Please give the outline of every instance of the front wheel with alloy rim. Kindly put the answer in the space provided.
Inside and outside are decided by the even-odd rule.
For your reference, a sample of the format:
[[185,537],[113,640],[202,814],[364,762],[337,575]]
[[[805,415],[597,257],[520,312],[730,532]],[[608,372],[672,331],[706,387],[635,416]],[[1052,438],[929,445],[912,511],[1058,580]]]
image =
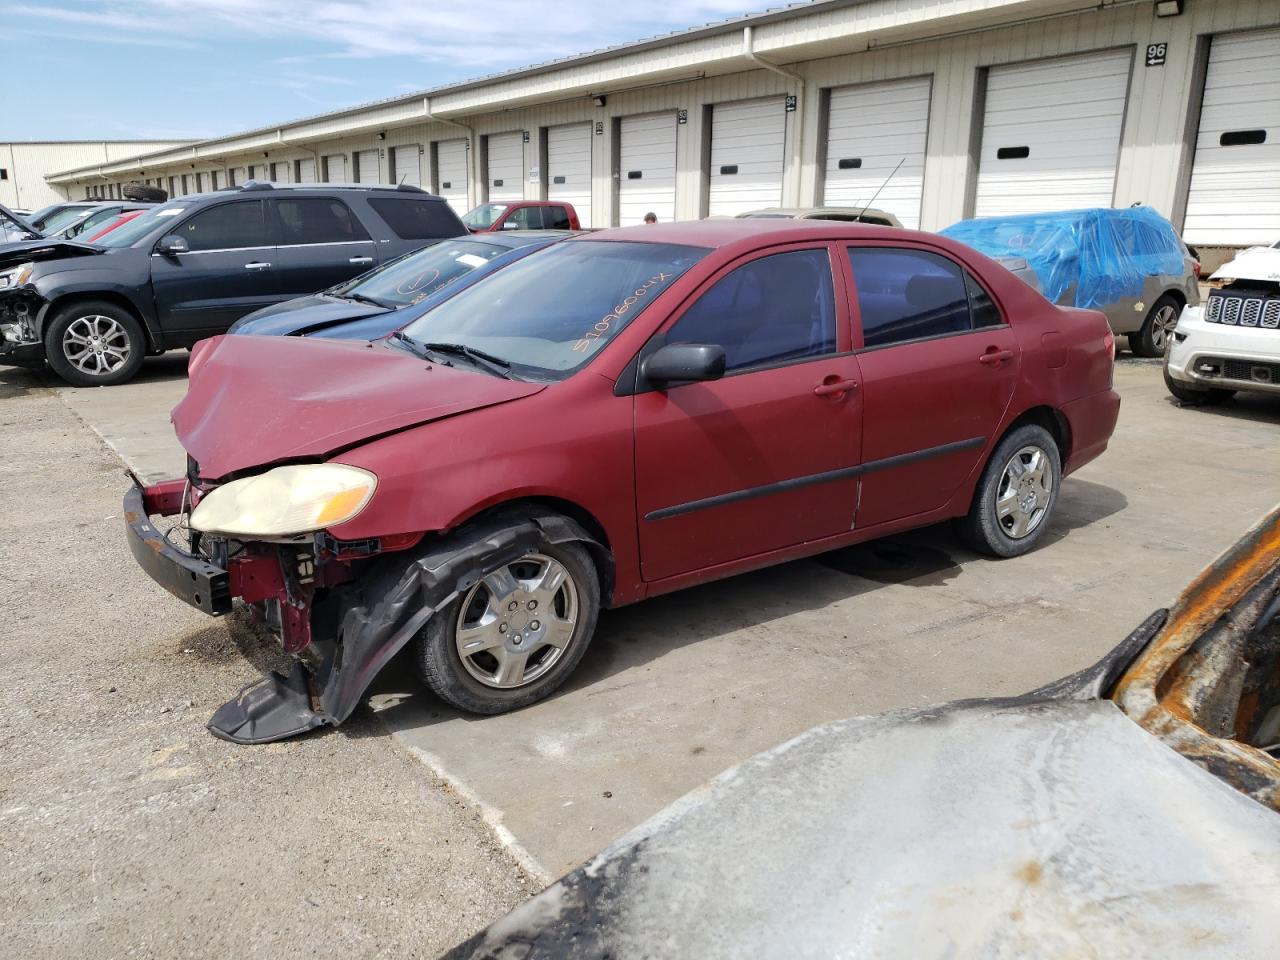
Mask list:
[[958,532],[974,551],[997,557],[1012,557],[1028,552],[1043,536],[1049,525],[1057,500],[1061,475],[1061,454],[1053,436],[1044,428],[1035,424],[1026,424],[1010,432],[997,446],[983,471],[968,514],[958,522]]
[[1152,307],[1139,330],[1129,335],[1128,339],[1131,351],[1137,356],[1150,358],[1163,356],[1178,321],[1181,308],[1180,302],[1172,295],[1166,294],[1159,298]]
[[480,714],[495,714],[523,707],[547,697],[568,678],[586,651],[596,626],[600,601],[599,578],[588,551],[578,543],[546,544],[538,550],[491,571],[429,620],[419,636],[418,659],[422,680],[435,694],[456,707]]
[[122,383],[132,378],[141,366],[146,348],[145,338],[141,325],[129,312],[113,303],[102,301],[82,301],[62,308],[53,318],[45,331],[45,352],[51,367],[66,381],[77,386],[104,386]]

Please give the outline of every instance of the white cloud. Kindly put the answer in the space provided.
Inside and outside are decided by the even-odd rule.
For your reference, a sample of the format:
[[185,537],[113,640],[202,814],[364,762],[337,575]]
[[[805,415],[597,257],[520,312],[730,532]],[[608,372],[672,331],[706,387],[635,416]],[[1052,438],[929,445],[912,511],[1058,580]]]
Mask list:
[[287,48],[290,39],[321,43],[326,53],[347,58],[406,57],[481,74],[522,66],[745,13],[743,0],[692,0],[686,3],[610,3],[597,0],[472,0],[468,3],[436,4],[419,0],[328,0],[106,0],[56,0],[46,5],[3,4],[0,10],[29,24],[40,20],[125,31],[136,40],[144,36],[179,44],[194,36],[207,43],[238,39],[269,39],[282,41],[282,58],[296,64],[314,61],[315,57],[295,56]]

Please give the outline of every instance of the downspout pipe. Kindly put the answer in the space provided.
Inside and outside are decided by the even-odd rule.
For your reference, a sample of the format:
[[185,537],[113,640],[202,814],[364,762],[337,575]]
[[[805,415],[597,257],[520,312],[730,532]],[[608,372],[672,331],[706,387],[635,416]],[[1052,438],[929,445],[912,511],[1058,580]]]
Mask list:
[[[754,50],[754,39],[753,26],[749,25],[743,28],[743,46],[742,53],[745,59],[757,67],[770,71],[790,80],[797,86],[795,113],[797,128],[795,153],[792,159],[798,180],[801,173],[800,166],[803,156],[804,115],[807,83],[805,77],[798,72],[778,65],[760,57]],[[799,204],[799,183],[797,191],[796,203]]]
[[288,141],[284,140],[282,129],[277,128],[277,133],[276,142],[283,147],[298,149],[311,153],[314,159],[316,180],[320,183],[321,169],[321,159],[317,149],[300,143]]
[[[477,161],[478,154],[474,129],[470,125],[441,117],[432,112],[431,96],[424,96],[422,106],[423,117],[428,121],[456,127],[465,131],[467,135],[467,163],[469,170],[468,182],[469,186],[467,203],[472,207],[479,199],[480,194],[477,189],[474,201],[472,197],[472,188],[478,186],[480,178],[479,173],[473,166]],[[433,179],[438,179],[438,171],[433,169]],[[434,181],[431,189],[435,189]]]

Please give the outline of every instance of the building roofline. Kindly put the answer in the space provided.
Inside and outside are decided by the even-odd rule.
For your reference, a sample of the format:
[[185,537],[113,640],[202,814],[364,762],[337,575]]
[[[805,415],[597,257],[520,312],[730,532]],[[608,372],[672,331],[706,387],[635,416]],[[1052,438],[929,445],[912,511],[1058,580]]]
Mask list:
[[[193,147],[194,151],[241,139],[281,132],[292,127],[351,116],[371,109],[411,103],[427,98],[464,92],[488,86],[541,75],[572,66],[582,66],[624,55],[629,55],[673,44],[737,32],[745,27],[766,24],[801,16],[863,4],[871,0],[799,0],[790,4],[639,40],[626,42],[592,51],[567,56],[466,80],[381,99],[204,140],[182,141],[182,145]],[[49,178],[73,178],[77,174],[90,175],[99,172],[103,164],[91,164],[50,174]],[[163,151],[120,158],[110,162],[144,161],[167,152]]]

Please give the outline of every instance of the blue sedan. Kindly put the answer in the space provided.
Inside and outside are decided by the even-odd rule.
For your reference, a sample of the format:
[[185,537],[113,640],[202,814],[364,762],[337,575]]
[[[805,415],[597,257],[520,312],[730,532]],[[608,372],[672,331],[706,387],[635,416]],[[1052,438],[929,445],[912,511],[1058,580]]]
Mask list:
[[403,256],[343,284],[310,296],[297,298],[256,311],[238,320],[228,333],[276,336],[320,336],[325,338],[370,340],[380,338],[412,321],[443,300],[518,259],[570,236],[571,232],[539,230],[498,233],[447,239]]

